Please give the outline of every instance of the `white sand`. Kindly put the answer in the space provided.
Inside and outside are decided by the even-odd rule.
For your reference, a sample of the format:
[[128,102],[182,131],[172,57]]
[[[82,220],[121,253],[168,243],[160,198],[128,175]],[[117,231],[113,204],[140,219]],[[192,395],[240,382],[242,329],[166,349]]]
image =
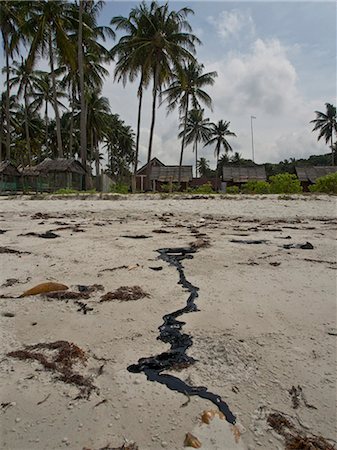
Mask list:
[[[270,411],[277,410],[296,418],[312,433],[336,439],[336,243],[337,218],[336,197],[320,196],[288,199],[248,197],[195,200],[161,199],[144,200],[141,196],[135,200],[31,200],[24,198],[0,201],[0,229],[8,231],[0,235],[0,246],[28,252],[32,254],[1,254],[0,286],[13,277],[21,282],[0,289],[0,294],[19,295],[25,290],[43,281],[55,281],[69,285],[101,283],[107,292],[122,286],[139,285],[152,296],[137,301],[99,303],[101,292],[84,301],[95,310],[85,315],[72,302],[48,301],[39,296],[18,299],[0,298],[1,313],[14,313],[14,317],[0,316],[1,332],[0,379],[2,403],[14,402],[1,410],[1,449],[98,449],[108,445],[118,448],[126,439],[137,442],[140,450],[182,449],[185,435],[188,431],[201,439],[204,449],[284,449],[283,441],[267,428],[266,417]],[[213,403],[193,397],[185,407],[186,397],[159,384],[147,381],[145,375],[128,373],[127,367],[142,357],[158,354],[168,349],[167,345],[156,339],[163,315],[184,306],[188,294],[180,287],[176,269],[157,259],[157,248],[187,245],[195,239],[189,228],[194,224],[210,237],[211,247],[200,249],[191,260],[184,261],[186,278],[199,288],[198,312],[183,316],[184,332],[193,336],[194,344],[188,353],[199,360],[194,365],[173,374],[193,385],[206,386],[225,400],[237,418],[243,433],[239,445],[231,438],[230,427],[224,420],[201,426],[199,418],[204,409],[214,409]],[[80,373],[92,376],[101,394],[93,393],[89,399],[74,400],[78,393],[77,387],[58,381],[37,362],[23,361],[6,357],[6,353],[30,344],[57,340],[72,341],[89,354],[88,364]],[[72,225],[79,224],[84,231],[58,230],[59,238],[50,240],[18,235],[30,232],[42,232],[58,228],[57,220]],[[302,387],[308,403],[314,405],[316,409],[306,407],[302,400],[298,409],[293,409],[289,390],[293,385]],[[284,249],[283,244],[313,243],[314,250]],[[266,243],[255,245],[232,243],[229,239],[267,239]],[[107,357],[101,376],[97,376],[97,368],[103,364],[92,357]],[[52,218],[37,220],[31,218],[37,212],[48,213]],[[120,236],[144,234],[152,238],[135,240]],[[100,272],[123,264],[133,268]],[[156,234],[153,230],[165,228],[169,234]],[[156,272],[148,268],[161,265],[163,270]],[[103,398],[108,401],[95,407]],[[51,394],[45,402],[36,404]]]

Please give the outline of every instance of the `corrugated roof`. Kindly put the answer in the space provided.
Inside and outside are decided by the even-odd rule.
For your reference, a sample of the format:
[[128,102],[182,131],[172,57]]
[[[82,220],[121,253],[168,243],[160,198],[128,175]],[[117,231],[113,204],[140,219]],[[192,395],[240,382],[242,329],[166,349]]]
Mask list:
[[36,170],[42,173],[55,172],[67,172],[78,173],[84,175],[85,171],[81,163],[73,158],[68,159],[64,158],[52,159],[47,158],[36,166]]
[[0,174],[4,175],[13,176],[20,176],[20,173],[14,165],[9,161],[3,161],[1,162],[0,163]]
[[295,169],[298,177],[300,181],[308,182],[308,181],[313,183],[317,180],[315,179],[322,177],[331,173],[333,173],[337,172],[337,166],[307,166],[297,167],[296,165]]
[[263,166],[244,167],[240,166],[223,166],[223,181],[227,182],[229,181],[237,183],[244,183],[248,181],[266,181],[266,176],[265,167]]
[[[178,182],[179,174],[179,166],[165,166],[161,167],[157,166],[158,167],[152,167],[151,172],[150,179],[159,181],[164,182]],[[192,166],[181,166],[181,182],[189,182],[192,178]]]

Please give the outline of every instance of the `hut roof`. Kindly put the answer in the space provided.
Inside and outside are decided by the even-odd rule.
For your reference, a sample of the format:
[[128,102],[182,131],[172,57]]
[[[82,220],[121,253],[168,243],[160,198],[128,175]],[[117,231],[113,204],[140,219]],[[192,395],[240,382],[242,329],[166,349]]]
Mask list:
[[[153,167],[158,166],[162,167],[165,166],[158,158],[155,157],[151,159],[150,164]],[[141,167],[141,168],[137,170],[137,174],[141,174],[145,172],[147,168],[148,164],[146,162],[146,164]]]
[[266,176],[265,167],[263,166],[244,167],[238,166],[223,166],[223,181],[231,181],[237,183],[244,183],[248,181],[266,181]]
[[4,175],[13,176],[20,176],[20,173],[16,167],[9,161],[1,161],[0,164],[0,174]]
[[[179,176],[179,166],[165,166],[161,167],[157,166],[156,167],[152,167],[151,172],[150,179],[159,181],[164,182],[178,182]],[[189,182],[192,178],[192,166],[181,166],[181,182]]]
[[83,175],[85,174],[85,170],[81,163],[73,158],[65,159],[67,158],[63,158],[51,159],[47,158],[36,166],[36,171],[37,169],[40,173],[57,172],[68,172],[77,173]]
[[37,176],[39,175],[39,171],[36,167],[38,166],[28,166],[28,165],[24,167],[20,166],[19,165],[18,169],[21,174],[21,175],[26,176]]
[[295,169],[298,177],[300,181],[306,182],[310,182],[315,183],[316,179],[329,174],[332,173],[337,172],[337,166],[307,166],[297,167],[296,165]]

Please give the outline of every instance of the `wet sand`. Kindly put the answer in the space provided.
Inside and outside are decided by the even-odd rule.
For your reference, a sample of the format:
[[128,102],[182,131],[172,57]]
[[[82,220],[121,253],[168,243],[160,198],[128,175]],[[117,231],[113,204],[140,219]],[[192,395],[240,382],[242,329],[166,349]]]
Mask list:
[[[253,197],[207,199],[143,198],[127,200],[59,199],[34,201],[26,198],[0,199],[0,230],[1,263],[0,294],[15,297],[37,284],[48,281],[63,283],[78,292],[78,285],[100,284],[105,288],[81,300],[89,309],[85,315],[75,300],[51,300],[39,295],[21,298],[1,298],[1,353],[0,360],[1,404],[1,449],[99,449],[105,446],[120,447],[125,439],[136,442],[141,450],[182,449],[186,433],[190,432],[201,440],[203,449],[283,449],[283,439],[270,429],[266,420],[270,412],[279,411],[289,416],[306,431],[336,440],[336,242],[337,220],[336,197],[323,196]],[[200,416],[204,410],[215,409],[211,402],[172,391],[164,385],[148,381],[145,375],[128,372],[127,367],[141,359],[168,351],[169,346],[156,338],[164,315],[185,306],[188,294],[178,283],[177,269],[158,259],[157,249],[167,247],[185,247],[198,240],[197,234],[205,234],[211,246],[201,248],[183,264],[186,278],[198,288],[197,311],[179,317],[185,324],[182,331],[193,337],[193,346],[186,351],[197,362],[189,367],[167,371],[191,386],[204,386],[222,398],[236,417],[241,437],[237,444],[230,425],[223,419],[200,425]],[[87,357],[87,366],[75,365],[74,370],[91,379],[96,388],[88,398],[78,398],[80,387],[56,379],[53,372],[44,370],[39,362],[21,360],[5,356],[8,352],[20,349],[25,345],[68,340],[83,349]],[[133,301],[99,302],[102,295],[122,286],[140,286],[149,296]],[[295,409],[292,387],[303,389]],[[283,247],[308,243],[312,243],[313,249]],[[58,234],[54,239],[38,237],[48,231]],[[22,253],[6,253],[7,248]]]

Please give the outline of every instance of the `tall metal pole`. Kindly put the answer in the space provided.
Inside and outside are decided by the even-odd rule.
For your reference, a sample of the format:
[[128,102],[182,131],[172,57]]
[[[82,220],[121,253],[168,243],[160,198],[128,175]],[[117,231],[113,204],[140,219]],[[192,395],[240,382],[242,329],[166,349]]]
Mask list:
[[251,116],[251,132],[252,148],[252,161],[255,162],[254,159],[254,144],[253,127],[253,119],[257,119],[256,118],[255,116]]

